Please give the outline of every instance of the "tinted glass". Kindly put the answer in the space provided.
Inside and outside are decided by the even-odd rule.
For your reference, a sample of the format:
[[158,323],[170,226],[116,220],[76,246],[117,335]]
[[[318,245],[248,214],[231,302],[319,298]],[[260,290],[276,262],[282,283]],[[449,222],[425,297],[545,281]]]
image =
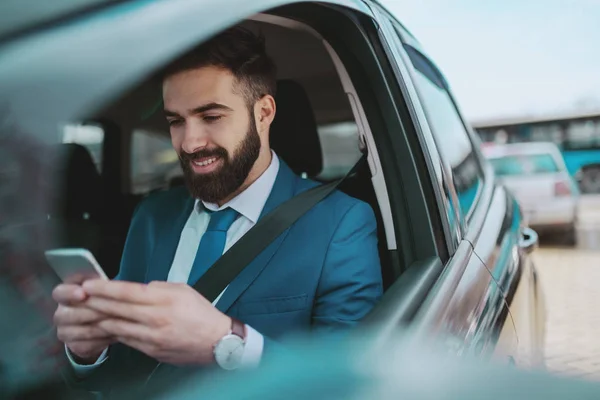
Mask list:
[[518,155],[495,158],[490,160],[495,170],[496,174],[500,176],[521,175],[529,175],[559,172],[559,168],[553,157],[549,154],[536,154],[534,155]]
[[354,165],[360,157],[361,153],[359,147],[359,134],[358,127],[355,121],[343,122],[319,126],[318,129],[323,157],[323,169],[318,178],[324,180],[333,180],[343,177]]
[[172,182],[180,177],[182,173],[177,155],[172,146],[169,136],[165,134],[161,134],[142,130],[135,130],[133,134],[131,148],[131,177],[132,193],[139,194],[143,194],[155,190],[165,189],[171,186]]
[[478,160],[473,151],[473,145],[460,116],[445,85],[442,77],[433,64],[417,51],[409,46],[405,47],[416,71],[415,76],[415,84],[429,123],[442,157],[451,167],[455,186],[463,215],[467,215],[474,204],[483,176]]

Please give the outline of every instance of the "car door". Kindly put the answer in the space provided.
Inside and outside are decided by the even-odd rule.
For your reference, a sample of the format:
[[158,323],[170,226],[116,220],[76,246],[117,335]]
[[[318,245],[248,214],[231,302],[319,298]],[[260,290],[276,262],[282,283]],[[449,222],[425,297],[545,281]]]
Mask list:
[[[472,214],[471,208],[480,208],[482,185],[478,180],[474,192],[469,191],[474,176],[472,151],[466,152],[453,171],[440,155],[404,58],[405,52],[397,35],[390,36],[387,17],[377,14],[378,5],[369,3],[370,9],[361,10],[338,7],[318,7],[300,3],[277,10],[278,15],[302,21],[320,34],[322,38],[336,53],[337,62],[345,66],[348,80],[353,84],[344,87],[360,114],[367,116],[360,121],[370,129],[361,129],[361,136],[368,130],[372,137],[366,136],[367,143],[374,139],[373,149],[379,162],[375,167],[378,176],[383,175],[391,210],[387,217],[395,235],[388,252],[399,265],[394,281],[364,323],[369,326],[375,326],[381,337],[392,335],[404,324],[425,334],[443,334],[447,344],[459,352],[497,353],[506,361],[516,348],[516,339],[501,290],[474,251],[470,242],[464,240],[467,216]],[[461,210],[461,201],[468,205],[468,213]],[[460,194],[456,187],[459,179],[463,180]]]
[[[480,226],[472,223],[473,215],[489,210],[489,192],[495,189],[494,181],[486,177],[480,158],[452,98],[446,83],[437,69],[421,51],[417,42],[384,10],[374,5],[377,10],[381,38],[386,44],[390,61],[395,67],[398,84],[403,88],[413,107],[414,123],[420,127],[423,151],[433,164],[440,164],[438,175],[432,171],[432,181],[436,180],[445,197],[439,208],[450,230],[449,244],[458,243],[438,282],[419,312],[417,320],[424,332],[434,330],[444,332],[458,351],[474,352],[478,354],[491,354],[503,360],[512,360],[516,357],[518,341],[514,325],[504,298],[504,292],[477,253],[477,249],[468,238],[468,234]],[[497,242],[498,232],[489,232],[488,236],[479,235],[478,246]],[[503,216],[507,214],[500,204],[492,204],[494,212]]]
[[[423,76],[430,75],[433,81],[437,80],[444,92],[445,102],[435,100],[434,91],[423,90],[421,98],[426,108],[428,99],[432,100],[429,114],[433,133],[440,143],[440,149],[445,148],[444,135],[436,134],[436,114],[447,117],[437,123],[437,131],[447,133],[451,126],[455,126],[457,135],[452,136],[458,143],[461,139],[472,148],[470,154],[459,164],[449,166],[452,170],[452,180],[458,192],[459,206],[463,215],[464,239],[472,245],[475,255],[492,276],[492,280],[500,290],[492,294],[498,304],[501,292],[506,303],[497,326],[504,324],[503,332],[517,336],[511,339],[513,349],[507,353],[512,360],[521,366],[538,366],[543,364],[544,311],[544,301],[534,267],[528,255],[535,247],[537,236],[525,227],[518,205],[513,197],[503,188],[496,183],[491,167],[482,155],[480,141],[466,121],[444,77],[434,64],[421,52],[419,44],[408,35],[403,36],[407,38],[403,46],[415,69],[421,69],[425,74],[415,73],[417,85],[423,89]],[[469,184],[476,176],[478,185]]]
[[[429,332],[442,329],[450,331],[460,346],[483,343],[495,348],[502,309],[497,303],[497,288],[470,245],[463,238],[465,219],[459,211],[459,199],[447,169],[440,157],[410,78],[404,81],[406,69],[401,46],[400,53],[390,52],[388,41],[397,40],[390,36],[371,37],[374,45],[387,48],[389,59],[393,65],[397,80],[382,82],[381,75],[376,82],[355,80],[360,92],[372,90],[374,97],[388,84],[394,92],[402,92],[397,104],[408,102],[411,115],[396,111],[403,118],[400,124],[384,121],[376,135],[381,148],[390,143],[389,150],[380,152],[386,177],[403,178],[388,185],[393,210],[394,226],[398,231],[398,257],[414,261],[397,282],[396,292],[401,292],[406,302],[401,304],[393,291],[388,297],[393,308],[387,310],[398,311],[404,306],[405,315],[413,315],[412,308],[418,311],[417,322]],[[217,2],[191,3],[186,1],[170,0],[115,5],[112,9],[93,17],[83,16],[79,22],[58,26],[52,34],[44,39],[24,37],[18,45],[5,50],[0,69],[0,85],[8,95],[3,97],[15,120],[20,121],[22,130],[38,137],[52,137],[57,121],[73,120],[109,100],[123,89],[171,58],[177,53],[218,30],[259,10],[281,5],[282,1],[271,1],[224,10]],[[432,195],[418,201],[434,201],[438,208],[435,218],[443,221],[438,231],[431,235],[423,204],[401,204],[400,186],[416,198],[418,190]],[[370,123],[377,112],[395,118],[389,99],[377,98],[367,110]],[[398,144],[403,124],[419,134],[411,152]],[[398,167],[400,156],[418,157],[418,172]],[[410,241],[425,243],[413,250],[401,240],[409,242],[408,235],[399,231],[412,217]],[[110,50],[111,59],[119,62],[100,62],[106,54],[99,54],[97,49]],[[194,15],[212,15],[202,25]],[[427,294],[424,304],[419,296],[410,296],[415,291]],[[174,33],[174,25],[194,27]],[[387,141],[382,137],[385,131],[396,134]],[[354,44],[346,52],[368,48]],[[31,118],[30,109],[46,110]],[[353,78],[357,72],[352,63],[347,62]],[[362,59],[342,54],[344,61]],[[328,30],[337,29],[338,25],[327,23]],[[86,35],[82,35],[80,27],[86,23]],[[105,30],[107,21],[112,21],[110,31]],[[445,238],[445,243],[436,243],[438,237]],[[388,317],[389,322],[395,325],[398,320]],[[128,14],[135,11],[135,18],[127,18]],[[135,44],[136,52],[131,52],[131,44]],[[430,291],[429,281],[436,282]],[[415,282],[428,289],[420,290]],[[74,53],[80,55],[76,59],[69,56]],[[330,21],[323,17],[322,25]],[[432,250],[437,245],[439,255]],[[300,17],[310,20],[309,14]],[[362,39],[357,35],[352,39]]]
[[[503,295],[505,305],[508,309],[503,312],[504,324],[513,326],[517,347],[510,356],[519,366],[538,366],[543,364],[543,315],[543,300],[539,294],[538,282],[533,265],[528,255],[534,248],[537,241],[537,235],[526,228],[518,205],[513,196],[495,180],[491,165],[482,156],[480,142],[466,121],[443,75],[431,61],[418,50],[418,46],[405,43],[404,47],[414,65],[425,64],[422,68],[427,74],[427,69],[436,76],[445,94],[445,102],[432,101],[432,114],[453,116],[438,122],[439,132],[447,133],[451,125],[456,127],[456,135],[451,135],[458,142],[461,136],[465,144],[470,146],[471,152],[461,163],[455,166],[451,165],[454,183],[459,194],[459,205],[462,211],[465,229],[464,239],[472,245],[476,256],[491,275],[494,282],[500,290],[495,292],[495,296]],[[446,148],[443,140],[444,136],[436,133],[436,122],[433,126],[434,136],[440,141],[440,149]],[[424,106],[427,107],[427,99],[433,99],[432,92],[428,95],[423,91]],[[479,181],[477,185],[468,182]]]

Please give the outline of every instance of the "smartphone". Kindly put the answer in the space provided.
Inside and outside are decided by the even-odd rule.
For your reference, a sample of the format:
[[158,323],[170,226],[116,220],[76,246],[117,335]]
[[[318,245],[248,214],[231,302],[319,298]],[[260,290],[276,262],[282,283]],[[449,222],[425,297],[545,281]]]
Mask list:
[[46,251],[45,254],[47,260],[51,267],[65,283],[80,283],[85,280],[90,279],[104,279],[108,280],[108,278],[93,255],[89,250],[82,248],[68,248],[64,249],[55,249]]

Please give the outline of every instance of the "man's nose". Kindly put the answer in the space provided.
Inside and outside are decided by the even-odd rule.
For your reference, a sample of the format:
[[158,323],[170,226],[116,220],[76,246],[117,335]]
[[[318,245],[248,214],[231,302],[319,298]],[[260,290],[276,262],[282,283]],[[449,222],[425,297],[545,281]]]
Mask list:
[[209,139],[205,129],[199,124],[193,122],[189,122],[185,127],[184,136],[182,144],[182,149],[187,153],[191,154],[207,146]]

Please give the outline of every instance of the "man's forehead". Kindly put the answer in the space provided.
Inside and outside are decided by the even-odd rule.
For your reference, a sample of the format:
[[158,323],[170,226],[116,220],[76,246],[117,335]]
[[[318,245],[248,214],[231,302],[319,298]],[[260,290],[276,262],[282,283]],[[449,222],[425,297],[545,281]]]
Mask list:
[[235,83],[235,78],[229,71],[213,67],[206,67],[204,68],[185,71],[173,75],[164,80],[162,88],[163,98],[166,108],[195,108],[210,103],[215,103],[224,104],[234,108],[238,102],[244,101],[234,87]]

